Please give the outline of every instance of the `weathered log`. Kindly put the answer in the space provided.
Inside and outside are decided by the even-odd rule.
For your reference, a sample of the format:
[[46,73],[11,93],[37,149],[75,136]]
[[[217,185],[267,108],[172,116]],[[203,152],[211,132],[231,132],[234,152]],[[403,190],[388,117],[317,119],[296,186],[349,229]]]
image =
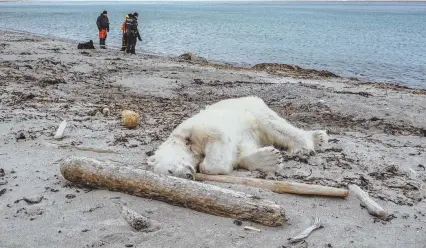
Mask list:
[[209,175],[196,173],[194,175],[194,179],[200,181],[210,181],[226,183],[238,184],[250,186],[260,188],[267,189],[277,193],[288,193],[306,195],[320,195],[325,196],[346,197],[348,194],[348,190],[344,189],[315,185],[293,182],[277,181],[260,179],[237,177],[232,176],[214,175]]
[[60,166],[60,170],[65,179],[78,184],[114,191],[118,191],[137,196],[146,197],[203,212],[219,216],[227,217],[259,223],[268,226],[278,226],[283,225],[285,218],[284,210],[274,202],[260,199],[251,195],[211,185],[185,179],[164,175],[157,174],[146,170],[130,168],[116,164],[110,161],[101,161],[89,158],[81,157],[70,157],[63,160]]

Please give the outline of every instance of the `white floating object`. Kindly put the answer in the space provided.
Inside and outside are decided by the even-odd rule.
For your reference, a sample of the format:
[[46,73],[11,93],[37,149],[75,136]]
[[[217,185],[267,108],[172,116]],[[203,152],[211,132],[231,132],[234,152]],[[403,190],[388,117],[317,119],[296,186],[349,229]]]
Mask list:
[[63,120],[61,124],[59,126],[59,128],[58,128],[54,137],[54,139],[62,139],[64,134],[65,129],[67,125],[67,121],[65,120]]

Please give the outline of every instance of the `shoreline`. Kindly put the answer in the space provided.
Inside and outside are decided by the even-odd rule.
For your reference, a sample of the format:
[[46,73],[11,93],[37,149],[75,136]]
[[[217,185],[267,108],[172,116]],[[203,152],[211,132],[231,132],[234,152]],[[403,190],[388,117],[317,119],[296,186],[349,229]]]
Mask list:
[[[208,60],[202,57],[198,57],[195,53],[198,61],[191,61],[200,64],[204,64],[208,66],[214,66],[221,69],[229,69],[255,71],[263,71],[274,74],[280,75],[287,74],[294,77],[298,77],[308,79],[318,79],[332,77],[359,83],[359,84],[370,85],[375,85],[380,88],[397,89],[406,90],[420,94],[426,94],[426,87],[419,87],[405,85],[404,83],[385,82],[365,80],[355,77],[348,77],[336,74],[331,71],[314,68],[308,68],[293,64],[269,63],[267,62],[255,64],[245,63],[236,63],[219,60]],[[5,28],[0,27],[0,31],[12,32],[50,39],[58,40],[77,44],[84,41],[79,41],[72,39],[46,35],[24,31]],[[168,59],[177,59],[181,56],[192,52],[190,51],[179,56],[163,55],[148,52],[142,49],[139,54],[145,56],[161,57]],[[110,49],[118,51],[121,48],[118,46],[109,46]],[[99,49],[97,45],[95,45],[95,49]]]
[[[292,77],[288,72],[268,73],[263,66],[257,70],[230,69],[179,59],[142,55],[128,56],[114,50],[77,50],[73,43],[0,30],[0,167],[5,174],[0,176],[0,246],[7,248],[56,247],[189,247],[255,248],[260,247],[336,247],[359,248],[404,247],[423,248],[426,238],[426,145],[426,95],[415,90],[383,88],[335,77],[309,78]],[[270,191],[239,185],[205,182],[218,186],[251,194],[264,199],[274,201],[285,209],[286,221],[284,226],[272,228],[245,221],[241,227],[231,218],[214,216],[152,200],[122,193],[84,187],[72,184],[62,177],[59,170],[59,161],[70,156],[81,156],[120,162],[123,166],[150,170],[145,160],[177,125],[209,104],[224,99],[254,95],[263,99],[272,109],[298,127],[309,130],[326,129],[330,135],[329,147],[323,152],[302,158],[291,157],[282,151],[285,160],[283,170],[268,176],[270,180],[290,181],[344,188],[351,184],[357,184],[390,214],[386,219],[375,218],[359,205],[359,200],[351,193],[345,198],[310,197],[287,194],[276,194]],[[137,232],[127,224],[111,201],[118,198],[131,209],[161,223],[161,230],[150,233]],[[310,225],[313,217],[322,218],[325,227],[314,232],[305,241],[298,244],[289,244],[287,239],[296,235]],[[125,109],[136,111],[141,115],[141,126],[135,129],[126,129],[121,124],[121,112]],[[64,139],[56,141],[53,137],[62,120],[68,121]],[[239,170],[231,175],[253,178],[263,178],[264,174]],[[42,195],[41,202],[31,204],[21,199]],[[262,232],[245,231],[243,226],[252,226]],[[101,114],[104,107],[110,108],[109,115]]]

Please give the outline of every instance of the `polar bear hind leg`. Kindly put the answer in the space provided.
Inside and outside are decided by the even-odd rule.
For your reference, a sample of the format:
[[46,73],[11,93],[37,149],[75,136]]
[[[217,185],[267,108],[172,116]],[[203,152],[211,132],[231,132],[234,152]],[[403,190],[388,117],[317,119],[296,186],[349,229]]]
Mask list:
[[278,147],[287,148],[290,153],[303,154],[311,154],[324,149],[325,146],[328,142],[328,136],[326,130],[319,130],[309,131],[303,130],[292,125],[288,121],[281,117],[274,111],[267,106],[262,99],[255,97],[251,97],[251,100],[245,102],[246,111],[250,112],[255,118],[258,131],[263,145],[274,145]]
[[271,110],[267,118],[258,119],[258,124],[261,131],[265,134],[263,138],[266,144],[270,143],[270,144],[285,148],[287,148],[288,152],[295,154],[309,154],[313,155],[317,151],[323,150],[328,141],[328,136],[326,130],[320,130],[308,131],[300,129],[292,125],[284,119]]

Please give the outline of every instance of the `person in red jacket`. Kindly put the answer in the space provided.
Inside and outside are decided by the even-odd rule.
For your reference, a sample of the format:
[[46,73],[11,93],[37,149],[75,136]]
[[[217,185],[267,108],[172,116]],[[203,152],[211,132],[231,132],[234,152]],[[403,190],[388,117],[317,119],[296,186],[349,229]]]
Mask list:
[[109,31],[109,20],[107,16],[107,12],[108,11],[104,10],[101,15],[97,18],[97,26],[99,31],[100,47],[102,49],[106,49],[105,45],[106,37],[107,39],[107,34]]

